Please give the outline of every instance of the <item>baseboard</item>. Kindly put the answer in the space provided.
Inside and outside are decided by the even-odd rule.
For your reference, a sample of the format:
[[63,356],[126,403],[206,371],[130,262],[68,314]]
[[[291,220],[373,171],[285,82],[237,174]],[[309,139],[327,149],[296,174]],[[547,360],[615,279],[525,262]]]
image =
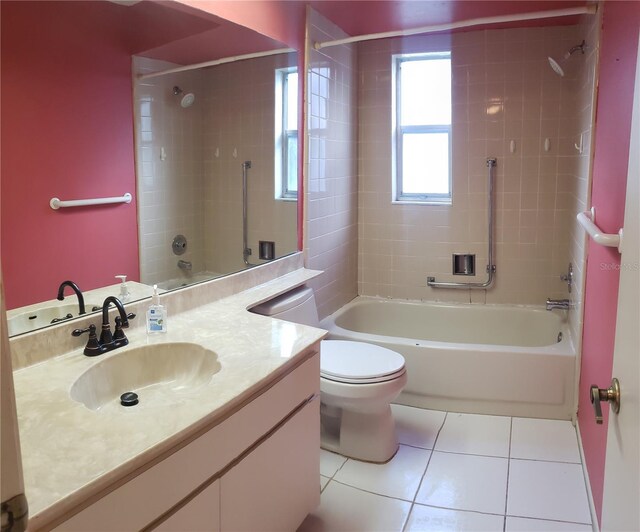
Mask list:
[[593,532],[600,532],[600,530],[594,503],[593,495],[585,458],[584,450],[582,444],[582,438],[578,419],[576,419],[576,430],[577,434],[579,451],[581,460],[584,478],[588,499],[589,506],[591,515],[592,527]]

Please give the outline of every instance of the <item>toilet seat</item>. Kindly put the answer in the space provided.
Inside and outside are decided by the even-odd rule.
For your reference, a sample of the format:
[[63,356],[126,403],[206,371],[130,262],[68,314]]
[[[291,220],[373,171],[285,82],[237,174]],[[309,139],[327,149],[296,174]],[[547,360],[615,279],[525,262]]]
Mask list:
[[330,380],[350,384],[365,384],[382,382],[395,379],[405,373],[404,357],[394,351],[376,345],[360,342],[336,340],[321,341],[321,377]]

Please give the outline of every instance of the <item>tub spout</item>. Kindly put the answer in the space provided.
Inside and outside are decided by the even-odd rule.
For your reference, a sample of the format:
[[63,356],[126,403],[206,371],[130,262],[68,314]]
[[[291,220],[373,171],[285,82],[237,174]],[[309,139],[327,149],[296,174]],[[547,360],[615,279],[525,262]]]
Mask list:
[[546,310],[560,309],[567,310],[570,308],[570,301],[567,299],[552,299],[548,298],[546,302]]

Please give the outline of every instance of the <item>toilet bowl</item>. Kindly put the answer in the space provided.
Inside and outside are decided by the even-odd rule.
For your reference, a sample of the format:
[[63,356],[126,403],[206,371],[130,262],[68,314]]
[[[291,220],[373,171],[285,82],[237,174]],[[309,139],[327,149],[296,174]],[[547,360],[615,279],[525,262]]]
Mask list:
[[[385,462],[392,458],[398,449],[395,427],[390,405],[403,389],[407,380],[404,358],[398,353],[376,345],[360,342],[336,340],[323,340],[320,345],[321,433],[321,447],[356,459],[373,462]],[[251,309],[252,312],[298,323],[319,327],[315,298],[311,288],[301,287]]]

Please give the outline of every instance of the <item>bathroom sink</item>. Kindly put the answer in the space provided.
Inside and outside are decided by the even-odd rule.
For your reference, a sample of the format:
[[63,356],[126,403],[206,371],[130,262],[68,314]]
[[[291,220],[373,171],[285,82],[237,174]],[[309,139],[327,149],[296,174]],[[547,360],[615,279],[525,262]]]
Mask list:
[[[9,336],[31,331],[51,324],[53,320],[62,321],[80,316],[79,315],[78,303],[50,306],[36,309],[16,315],[7,319]],[[93,305],[90,302],[84,305],[90,312]]]
[[140,402],[133,407],[134,410],[144,405],[171,406],[191,392],[209,383],[212,376],[220,370],[221,366],[214,352],[192,343],[164,343],[139,347],[118,352],[98,362],[82,374],[73,384],[70,390],[71,398],[83,404],[90,409],[96,411],[106,407],[129,410],[121,404],[121,395],[130,392],[136,393]]

